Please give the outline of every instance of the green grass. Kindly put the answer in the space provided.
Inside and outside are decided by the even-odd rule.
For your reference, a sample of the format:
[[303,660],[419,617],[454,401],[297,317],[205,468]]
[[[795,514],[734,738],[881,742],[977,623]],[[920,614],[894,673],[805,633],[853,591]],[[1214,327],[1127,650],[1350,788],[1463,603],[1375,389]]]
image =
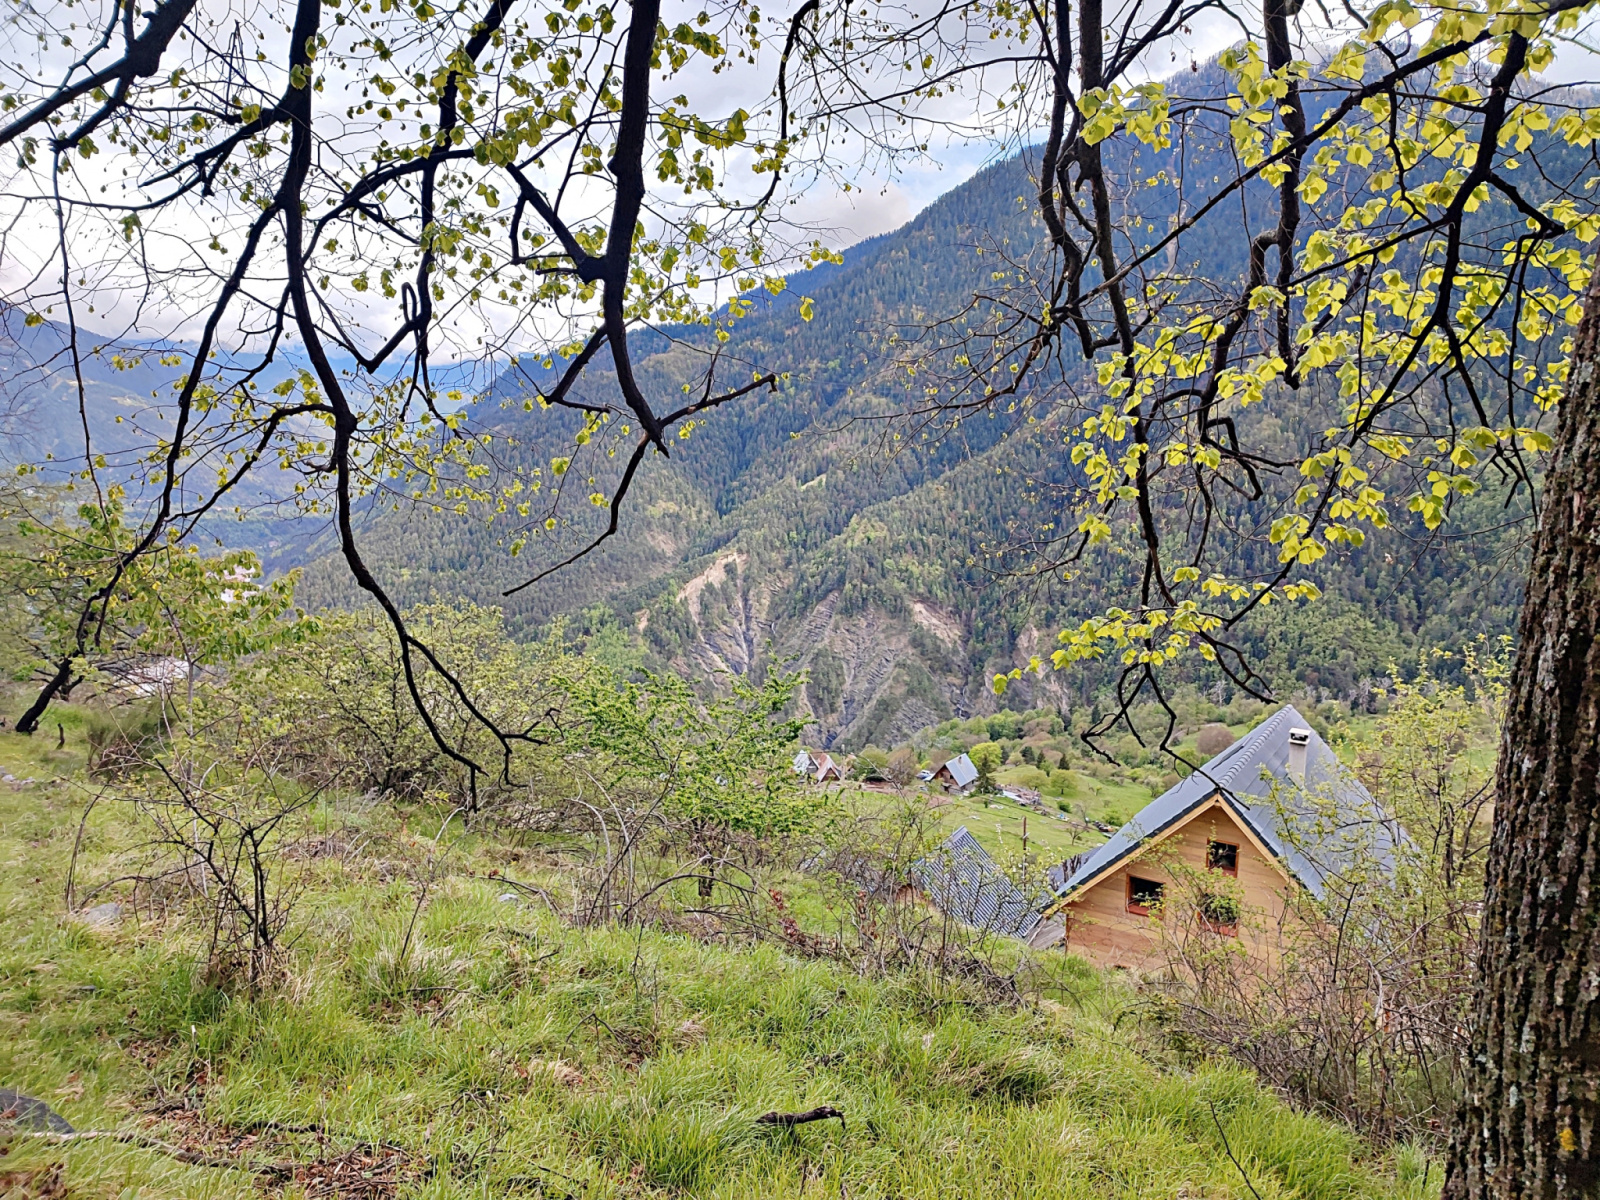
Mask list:
[[991,854],[1002,849],[1015,854],[1023,848],[1023,826],[1026,821],[1027,847],[1030,853],[1037,852],[1051,859],[1063,858],[1104,841],[1104,836],[1092,830],[1085,832],[1076,821],[1069,823],[1055,819],[1053,803],[1043,815],[998,794],[993,796],[932,796],[942,827],[953,830],[964,825]]
[[[198,931],[185,915],[143,916],[97,934],[63,918],[60,883],[82,808],[76,787],[0,789],[0,1083],[49,1099],[80,1129],[134,1129],[222,1154],[248,1129],[265,1139],[244,1152],[259,1158],[335,1154],[364,1141],[398,1145],[417,1163],[400,1197],[929,1197],[1172,1198],[1348,1200],[1432,1195],[1415,1157],[1378,1155],[1337,1125],[1290,1111],[1233,1064],[1180,1062],[1137,1020],[1134,990],[1059,955],[1040,958],[1032,1001],[999,1006],[967,988],[922,975],[864,978],[837,963],[796,958],[772,946],[702,940],[661,930],[571,929],[543,908],[503,902],[488,869],[510,865],[512,849],[488,837],[463,837],[432,887],[405,955],[399,954],[428,850],[386,810],[322,813],[323,824],[360,832],[363,856],[312,862],[286,979],[258,999],[205,987],[195,971]],[[246,1173],[183,1165],[148,1149],[103,1142],[58,1147],[17,1139],[0,1171],[65,1161],[74,1198],[259,1197]],[[120,871],[140,837],[123,805],[101,803],[87,827],[85,873],[103,879]],[[767,1110],[793,1111],[837,1105],[847,1117],[774,1134],[754,1121]],[[324,1149],[312,1134],[259,1134],[264,1122],[324,1125]],[[0,734],[0,762],[27,760],[36,750]],[[156,1114],[181,1101],[196,1112]]]
[[[38,735],[29,738],[0,732],[0,774],[9,774],[19,780],[31,779],[45,781],[61,777],[80,777],[87,759],[87,744],[84,732],[86,713],[78,706],[56,704],[47,709]],[[28,698],[0,688],[0,715],[4,716],[8,730],[25,708]],[[65,733],[65,746],[57,750],[61,733]]]
[[[940,817],[941,826],[952,831],[964,825],[988,851],[1017,853],[1024,848],[1024,820],[1027,850],[1049,859],[1064,858],[1105,842],[1107,836],[1093,829],[1084,830],[1075,817],[1080,806],[1090,819],[1118,828],[1152,800],[1152,790],[1139,783],[1113,779],[1101,780],[1082,772],[1074,772],[1077,782],[1076,792],[1065,800],[1075,809],[1073,821],[1057,820],[1057,797],[1045,796],[1043,815],[1000,794],[987,796],[947,794],[931,789],[927,793]],[[1001,787],[1014,781],[1007,776],[1019,773],[1003,770],[995,776]]]

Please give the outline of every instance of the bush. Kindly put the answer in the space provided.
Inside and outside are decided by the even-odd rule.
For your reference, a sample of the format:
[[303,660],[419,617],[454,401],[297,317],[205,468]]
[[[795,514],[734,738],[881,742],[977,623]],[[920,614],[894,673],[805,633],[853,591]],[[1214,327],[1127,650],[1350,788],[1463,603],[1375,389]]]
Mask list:
[[896,786],[905,786],[917,778],[919,770],[919,760],[916,752],[911,746],[901,746],[890,755],[885,770],[885,777]]
[[88,759],[91,775],[115,776],[136,768],[155,752],[161,741],[166,724],[161,700],[151,700],[133,706],[109,710],[94,708],[85,710],[83,725],[89,750]]
[[1199,730],[1196,742],[1197,751],[1203,758],[1210,759],[1225,750],[1234,743],[1236,739],[1231,731],[1226,725],[1218,723],[1208,723]]
[[150,828],[157,857],[137,883],[152,903],[175,897],[205,920],[207,980],[222,985],[242,980],[253,992],[277,974],[292,912],[301,889],[299,864],[286,861],[281,849],[307,828],[309,810],[322,799],[319,789],[302,785],[292,774],[298,728],[293,722],[265,719],[225,691],[208,686],[197,693],[197,703],[184,728],[173,732],[159,751],[144,760],[127,793]]
[[890,757],[887,752],[874,745],[869,745],[856,754],[850,773],[852,779],[864,781],[882,782],[888,778]]
[[[1504,665],[1468,654],[1474,690],[1445,686],[1425,675],[1417,683],[1396,685],[1394,699],[1361,763],[1361,776],[1380,808],[1363,816],[1310,795],[1314,820],[1295,823],[1320,831],[1296,848],[1326,869],[1324,902],[1298,892],[1289,919],[1259,932],[1275,941],[1272,954],[1240,954],[1236,939],[1172,936],[1172,995],[1179,1005],[1178,1027],[1189,1042],[1229,1050],[1301,1106],[1332,1114],[1380,1140],[1426,1139],[1454,1113],[1468,1029],[1492,794],[1492,774],[1469,751],[1496,744]],[[1240,911],[1217,894],[1214,873],[1202,872],[1184,909],[1199,909],[1215,927]]]
[[[324,617],[313,634],[233,674],[228,690],[258,712],[260,719],[294,724],[294,771],[307,782],[416,802],[440,802],[475,809],[516,787],[517,768],[537,750],[530,735],[560,708],[554,676],[579,674],[585,662],[554,637],[533,645],[517,644],[506,635],[500,609],[437,604],[420,606],[405,614],[409,628],[431,651],[453,680],[416,653],[411,659],[415,685],[430,718],[425,721],[407,683],[400,646],[388,619],[373,609]],[[488,720],[507,736],[503,742],[484,722]]]

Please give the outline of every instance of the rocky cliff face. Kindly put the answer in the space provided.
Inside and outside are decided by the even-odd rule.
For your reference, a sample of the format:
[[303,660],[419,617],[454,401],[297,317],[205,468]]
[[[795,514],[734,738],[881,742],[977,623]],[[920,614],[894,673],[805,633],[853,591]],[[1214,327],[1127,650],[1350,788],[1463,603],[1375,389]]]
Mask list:
[[[1000,704],[973,661],[969,615],[920,599],[893,608],[879,603],[844,612],[841,590],[831,591],[814,603],[792,608],[792,572],[753,570],[751,555],[733,550],[715,557],[670,593],[670,603],[687,627],[669,665],[687,675],[712,678],[763,671],[778,661],[807,673],[796,699],[797,711],[809,719],[804,740],[823,748],[853,751],[869,744],[891,747],[923,728],[950,718],[996,711]],[[1047,677],[1015,685],[1005,703],[1029,702],[1070,709],[1071,698],[1057,680]],[[648,606],[634,613],[637,630],[648,631],[653,614]],[[1026,639],[1031,644],[1043,644],[1036,629]]]

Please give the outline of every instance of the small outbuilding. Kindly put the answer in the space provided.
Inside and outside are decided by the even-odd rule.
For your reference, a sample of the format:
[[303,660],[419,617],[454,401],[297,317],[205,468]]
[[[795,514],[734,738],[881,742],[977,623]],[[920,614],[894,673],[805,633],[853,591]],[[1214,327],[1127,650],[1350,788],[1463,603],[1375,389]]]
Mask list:
[[933,772],[931,779],[940,784],[947,790],[964,792],[971,788],[976,782],[979,776],[978,770],[967,753],[963,753],[946,762]]
[[815,759],[814,777],[818,782],[841,781],[845,778],[843,770],[828,754],[823,753]]
[[913,864],[910,872],[917,887],[942,910],[962,923],[986,933],[1000,934],[1028,941],[1042,921],[1036,906],[1009,877],[1005,874],[965,827],[960,827],[930,856]]
[[803,749],[795,755],[792,765],[795,773],[818,782],[836,781],[844,778],[844,771],[826,752],[812,753]]

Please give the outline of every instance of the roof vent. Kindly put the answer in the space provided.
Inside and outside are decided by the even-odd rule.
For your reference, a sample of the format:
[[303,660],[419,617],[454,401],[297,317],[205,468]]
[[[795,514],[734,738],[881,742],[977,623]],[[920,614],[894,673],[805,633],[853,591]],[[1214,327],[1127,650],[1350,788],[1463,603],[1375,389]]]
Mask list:
[[1291,728],[1288,732],[1288,773],[1293,781],[1303,786],[1306,780],[1307,758],[1307,751],[1312,732],[1305,728]]

